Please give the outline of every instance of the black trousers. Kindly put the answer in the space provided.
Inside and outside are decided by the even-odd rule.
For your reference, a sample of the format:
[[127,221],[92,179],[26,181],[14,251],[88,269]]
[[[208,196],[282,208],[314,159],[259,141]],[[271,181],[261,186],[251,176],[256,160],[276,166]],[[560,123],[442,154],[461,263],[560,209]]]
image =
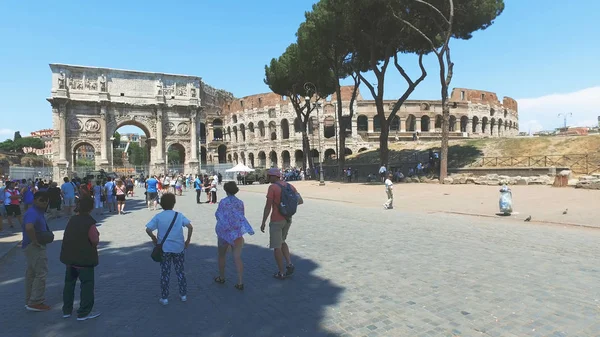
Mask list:
[[215,191],[211,191],[212,195],[211,200],[212,203],[216,203],[217,201],[217,192]]
[[202,191],[201,189],[196,189],[196,199],[197,203],[200,203],[201,201],[200,202]]
[[78,317],[85,317],[91,312],[94,304],[94,268],[75,268],[71,266],[66,266],[65,283],[63,291],[63,314],[71,314],[73,310],[74,296],[77,279],[80,279],[80,306],[77,311]]

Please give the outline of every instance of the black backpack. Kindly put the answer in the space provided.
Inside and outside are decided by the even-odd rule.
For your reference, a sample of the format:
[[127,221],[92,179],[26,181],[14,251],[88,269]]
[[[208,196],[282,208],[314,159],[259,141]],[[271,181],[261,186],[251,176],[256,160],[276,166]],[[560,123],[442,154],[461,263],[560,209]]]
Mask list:
[[287,183],[283,185],[278,183],[274,183],[279,186],[281,190],[281,195],[280,204],[278,205],[279,211],[285,218],[289,219],[296,213],[298,205],[299,200],[297,192],[293,188],[291,184]]

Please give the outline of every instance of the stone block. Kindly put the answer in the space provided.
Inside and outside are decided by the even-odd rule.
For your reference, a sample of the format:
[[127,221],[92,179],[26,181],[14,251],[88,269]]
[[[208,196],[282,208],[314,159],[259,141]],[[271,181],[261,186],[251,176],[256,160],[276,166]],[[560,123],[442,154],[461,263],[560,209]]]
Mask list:
[[576,186],[579,181],[578,179],[569,179],[568,182],[568,186]]
[[569,170],[562,170],[559,174],[561,176],[565,176],[569,178],[567,179],[570,179],[572,174],[573,173]]
[[528,185],[529,183],[528,179],[524,178],[521,178],[516,180],[516,185]]
[[450,177],[446,177],[446,179],[445,177],[443,181],[444,183],[445,184],[452,184],[454,183],[454,179]]
[[500,185],[500,181],[498,180],[487,180],[485,184],[491,186],[495,186]]
[[468,176],[470,177],[467,177],[465,183],[468,184],[475,184],[476,182],[476,178],[472,176]]
[[600,179],[596,179],[598,180],[592,180],[580,181],[576,184],[576,188],[589,189],[600,190]]

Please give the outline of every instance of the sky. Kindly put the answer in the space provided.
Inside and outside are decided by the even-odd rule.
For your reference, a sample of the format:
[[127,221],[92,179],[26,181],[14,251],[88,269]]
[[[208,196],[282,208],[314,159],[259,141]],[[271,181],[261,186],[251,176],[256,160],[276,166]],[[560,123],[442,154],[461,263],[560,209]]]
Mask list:
[[[0,139],[11,138],[16,129],[24,136],[38,129],[52,128],[51,107],[46,98],[50,96],[51,80],[50,62],[201,76],[207,84],[232,92],[237,98],[270,91],[264,83],[264,66],[285,51],[286,46],[295,41],[295,32],[315,0],[278,1],[274,0],[252,1],[235,0],[166,2],[162,1],[28,1],[2,0],[0,4],[0,31],[3,37],[0,60]],[[568,125],[589,126],[597,125],[600,112],[600,69],[598,65],[600,27],[597,23],[600,1],[592,0],[559,1],[555,0],[505,0],[506,10],[489,29],[476,33],[470,41],[451,41],[452,55],[455,66],[451,87],[462,87],[496,92],[499,97],[509,96],[518,100],[521,131],[530,132],[559,127],[564,123],[560,113],[566,114]],[[430,74],[412,95],[410,99],[439,99],[440,92],[436,60],[429,56],[425,61]],[[405,82],[392,66],[385,83],[385,99],[397,99],[404,92]],[[410,74],[418,74],[417,57],[408,55],[399,59]],[[365,99],[372,99],[364,85],[360,90]],[[125,132],[136,132],[134,128],[118,130]]]

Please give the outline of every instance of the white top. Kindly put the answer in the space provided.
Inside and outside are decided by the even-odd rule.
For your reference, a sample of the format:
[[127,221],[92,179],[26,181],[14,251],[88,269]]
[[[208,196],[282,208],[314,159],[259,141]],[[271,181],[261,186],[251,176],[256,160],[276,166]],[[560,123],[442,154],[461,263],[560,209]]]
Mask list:
[[[5,189],[4,193],[5,197],[4,201],[4,205],[10,205],[12,200],[11,199],[12,193],[7,189]],[[16,192],[16,195],[20,195],[19,191],[15,189],[12,189],[13,193]]]
[[214,181],[217,182],[218,182],[218,175],[215,174],[213,177]]
[[381,166],[379,170],[380,175],[381,173],[385,173],[387,170],[387,168],[385,166]]
[[385,186],[386,190],[392,190],[393,188],[393,184],[392,182],[389,178],[385,180]]
[[[185,241],[183,228],[191,223],[182,213],[178,213],[177,218],[170,233],[169,234],[162,248],[164,252],[173,253],[181,253],[185,247]],[[157,238],[158,243],[161,243],[163,238],[167,231],[176,212],[172,210],[165,210],[155,215],[145,227],[153,231],[158,229]]]

